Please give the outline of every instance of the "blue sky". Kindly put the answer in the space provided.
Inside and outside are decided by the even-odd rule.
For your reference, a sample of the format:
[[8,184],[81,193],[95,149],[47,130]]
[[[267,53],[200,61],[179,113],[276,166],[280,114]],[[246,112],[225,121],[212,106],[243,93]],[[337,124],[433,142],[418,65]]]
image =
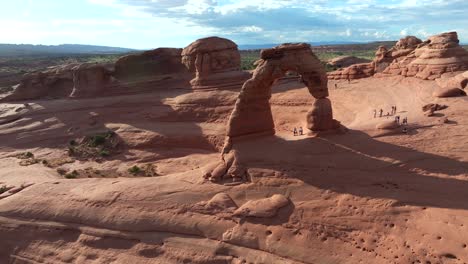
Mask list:
[[407,35],[415,35],[423,39],[434,34],[447,31],[458,31],[461,42],[468,43],[468,0],[341,0],[332,1],[320,0],[0,0],[0,43],[57,44],[69,43],[80,44],[89,44],[146,49],[160,47],[183,47],[198,38],[214,35],[229,38],[240,44],[253,44],[294,42],[395,40]]

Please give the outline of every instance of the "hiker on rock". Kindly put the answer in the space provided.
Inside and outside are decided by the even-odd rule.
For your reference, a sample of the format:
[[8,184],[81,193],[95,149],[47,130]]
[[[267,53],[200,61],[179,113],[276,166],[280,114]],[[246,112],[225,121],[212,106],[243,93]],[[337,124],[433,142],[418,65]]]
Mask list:
[[295,137],[296,135],[297,137],[298,132],[295,126],[293,132]]

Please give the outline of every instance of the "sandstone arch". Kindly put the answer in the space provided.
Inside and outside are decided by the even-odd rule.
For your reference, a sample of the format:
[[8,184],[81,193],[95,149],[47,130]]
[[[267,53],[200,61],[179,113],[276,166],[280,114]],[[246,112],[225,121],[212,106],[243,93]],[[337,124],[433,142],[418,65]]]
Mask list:
[[219,181],[225,177],[232,179],[235,183],[249,178],[247,170],[250,161],[245,159],[242,151],[237,148],[238,139],[251,135],[271,135],[275,134],[274,122],[269,102],[271,95],[271,87],[276,80],[286,75],[289,70],[298,73],[311,94],[316,100],[306,117],[308,130],[317,131],[331,130],[340,127],[340,123],[333,119],[331,102],[328,98],[328,81],[326,73],[321,63],[313,53],[309,44],[302,43],[300,44],[284,44],[274,48],[263,50],[261,54],[261,60],[256,62],[257,67],[251,79],[247,80],[244,84],[237,100],[233,111],[228,122],[226,139],[220,162],[215,167],[211,167],[205,172],[204,177],[213,181]]
[[273,118],[269,102],[271,95],[271,87],[276,80],[284,76],[287,71],[293,71],[298,73],[309,90],[310,94],[317,99],[312,110],[308,113],[307,120],[309,129],[315,131],[327,130],[335,128],[338,124],[332,117],[332,111],[331,104],[328,98],[328,90],[327,86],[328,82],[326,72],[318,59],[313,53],[309,44],[302,43],[300,44],[284,44],[274,48],[263,50],[261,54],[261,60],[257,61],[257,67],[252,78],[245,82],[236,103],[228,124],[227,133],[227,137],[235,137],[258,133],[271,134],[275,134]]

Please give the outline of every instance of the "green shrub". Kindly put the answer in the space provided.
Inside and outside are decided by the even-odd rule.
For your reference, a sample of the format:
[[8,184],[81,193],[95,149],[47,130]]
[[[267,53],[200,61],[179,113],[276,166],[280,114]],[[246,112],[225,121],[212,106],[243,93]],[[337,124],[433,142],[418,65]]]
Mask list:
[[106,142],[106,135],[100,134],[96,135],[91,138],[91,143],[90,143],[92,147],[96,147],[102,145]]
[[78,143],[74,140],[70,140],[69,145],[74,146],[78,145],[76,144]]
[[0,194],[4,193],[4,192],[8,191],[8,190],[7,186],[3,185],[4,186],[0,186]]
[[128,170],[130,173],[135,175],[140,173],[142,171],[141,168],[136,165],[132,167]]
[[106,157],[110,156],[110,152],[107,150],[101,150],[99,153],[100,156],[105,157]]
[[79,173],[75,170],[74,170],[70,173],[65,174],[65,178],[68,179],[74,179],[78,177],[79,175]]

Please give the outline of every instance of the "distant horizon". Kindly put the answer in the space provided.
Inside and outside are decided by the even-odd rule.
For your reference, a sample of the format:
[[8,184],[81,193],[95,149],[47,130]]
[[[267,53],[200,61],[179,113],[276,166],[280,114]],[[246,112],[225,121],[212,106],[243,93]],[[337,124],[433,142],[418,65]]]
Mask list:
[[[92,46],[97,47],[116,48],[127,49],[138,50],[148,50],[146,49],[137,49],[116,45],[118,46],[111,46],[91,44],[66,43],[54,44],[49,45],[45,44],[18,43],[17,43],[0,43],[0,45],[15,45],[22,46],[20,45],[43,46],[51,47],[58,46],[74,45],[83,46]],[[355,44],[361,44],[381,42],[394,42],[399,40],[375,40],[371,41],[311,41],[302,41],[305,43],[325,43],[322,45],[332,45]],[[250,46],[273,45],[279,45],[285,43],[300,43],[298,42],[293,42],[289,42],[275,43],[260,43],[256,44],[248,43],[241,43],[243,44],[235,43],[239,46]],[[160,47],[154,47],[148,49],[165,48],[185,48],[183,47],[176,47],[162,46]],[[325,44],[329,42],[331,44]]]
[[[183,47],[170,47],[166,46],[158,47],[154,47],[146,49],[135,49],[126,47],[118,46],[110,46],[89,44],[65,43],[48,45],[42,44],[18,43],[0,43],[0,45],[15,45],[19,46],[23,45],[25,46],[29,45],[34,46],[59,47],[60,46],[75,45],[82,46],[97,47],[110,48],[125,49],[137,51],[143,51],[152,49],[163,48],[185,48]],[[345,45],[362,44],[366,44],[382,42],[395,42],[399,40],[374,40],[372,41],[328,41],[304,42],[307,43],[321,43],[316,46],[328,45]],[[244,46],[270,46],[279,45],[283,43],[272,43],[250,44],[247,43],[241,44],[236,43],[239,47]],[[460,41],[460,45],[468,45],[468,43],[461,43]]]
[[184,47],[197,39],[214,35],[230,39],[241,45],[254,45],[266,43],[306,42],[367,42],[397,40],[406,35],[413,35],[423,39],[441,32],[457,31],[461,42],[468,43],[468,15],[468,2],[464,0],[339,0],[335,1],[313,0],[143,0],[136,1],[126,0],[80,0],[68,1],[46,0],[38,1],[28,0],[5,1],[0,4],[0,22],[5,26],[0,29],[0,43],[23,43],[37,45],[58,45],[63,42],[85,45],[118,46],[141,50],[145,50],[157,47]]

